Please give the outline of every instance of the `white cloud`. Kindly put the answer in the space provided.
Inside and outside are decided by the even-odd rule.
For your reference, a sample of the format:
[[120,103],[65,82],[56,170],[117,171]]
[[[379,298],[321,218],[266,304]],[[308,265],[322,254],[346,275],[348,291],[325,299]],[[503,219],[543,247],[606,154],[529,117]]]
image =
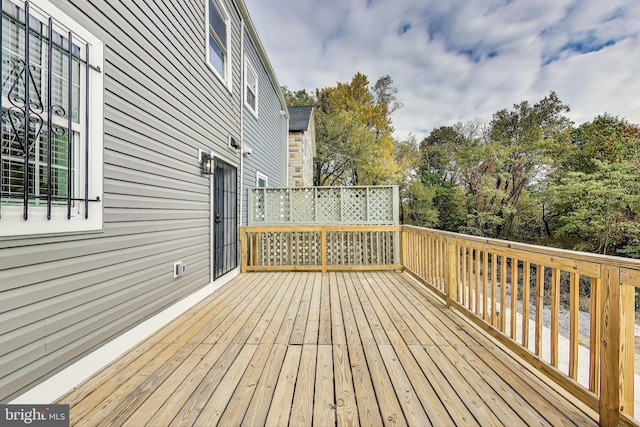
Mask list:
[[467,0],[377,0],[283,1],[245,0],[280,81],[291,89],[313,90],[349,80],[359,71],[367,75],[372,85],[381,75],[390,74],[404,107],[394,114],[394,124],[398,138],[413,132],[421,139],[434,127],[480,117],[489,118],[496,111],[524,100],[537,101],[554,89],[572,108],[571,117],[579,124],[605,112],[623,116],[635,123],[640,123],[640,26],[640,3],[633,0],[546,0],[534,1],[487,0],[482,2]]

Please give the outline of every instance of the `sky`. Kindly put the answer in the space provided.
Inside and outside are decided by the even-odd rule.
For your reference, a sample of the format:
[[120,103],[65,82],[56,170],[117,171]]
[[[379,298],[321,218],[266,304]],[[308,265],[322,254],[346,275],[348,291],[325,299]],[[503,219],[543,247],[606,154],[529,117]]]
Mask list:
[[304,89],[312,93],[318,88],[333,87],[339,82],[349,82],[357,71],[366,74],[372,86],[380,76],[390,75],[403,107],[392,115],[396,138],[405,139],[412,133],[419,141],[437,127],[476,119],[489,119],[497,111],[522,101],[537,102],[553,90],[563,102],[571,107],[570,117],[578,126],[606,112],[640,125],[640,0],[244,0],[280,84],[294,90]]

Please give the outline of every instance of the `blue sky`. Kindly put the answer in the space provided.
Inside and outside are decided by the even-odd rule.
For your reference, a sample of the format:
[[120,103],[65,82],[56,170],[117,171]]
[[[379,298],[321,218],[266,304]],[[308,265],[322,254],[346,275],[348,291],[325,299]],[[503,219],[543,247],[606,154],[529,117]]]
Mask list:
[[398,139],[412,134],[421,139],[435,127],[476,119],[490,119],[494,112],[525,100],[536,103],[553,89],[571,108],[570,117],[579,125],[605,112],[624,117],[631,122],[640,124],[640,1],[636,0],[341,0],[245,0],[246,4],[280,82],[293,90],[304,89],[310,91],[348,81],[359,71],[367,75],[372,84],[381,76],[388,74],[393,80],[403,107],[394,113],[393,122]]

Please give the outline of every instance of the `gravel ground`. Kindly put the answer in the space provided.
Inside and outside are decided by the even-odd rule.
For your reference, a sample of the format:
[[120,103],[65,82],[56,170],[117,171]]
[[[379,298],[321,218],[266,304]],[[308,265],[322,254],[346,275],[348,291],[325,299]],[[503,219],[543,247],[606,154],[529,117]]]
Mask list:
[[[586,312],[580,311],[578,313],[578,329],[580,341],[588,344],[590,335],[590,314]],[[559,314],[559,333],[569,339],[570,333],[570,315],[569,311],[561,307]],[[543,325],[549,329],[551,326],[551,309],[545,306],[543,308]],[[531,320],[535,320],[535,304],[531,302],[529,311]],[[517,301],[518,313],[522,313],[522,301]],[[508,304],[510,304],[509,298],[507,300]]]

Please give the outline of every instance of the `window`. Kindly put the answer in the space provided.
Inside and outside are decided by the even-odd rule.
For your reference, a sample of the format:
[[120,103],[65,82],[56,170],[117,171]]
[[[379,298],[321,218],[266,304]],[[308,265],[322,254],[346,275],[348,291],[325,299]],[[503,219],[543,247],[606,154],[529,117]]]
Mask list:
[[102,229],[102,161],[103,77],[102,73],[103,45],[93,36],[48,2],[43,2],[43,9],[29,3],[4,0],[2,15],[2,83],[0,137],[0,236],[98,230]]
[[248,58],[245,58],[245,103],[253,113],[257,115],[258,97],[258,76],[254,68],[250,62]]
[[228,33],[229,19],[225,9],[217,0],[208,0],[207,15],[208,13],[207,50],[207,61],[221,79],[226,82],[229,88],[231,83],[229,64],[229,52]]
[[268,177],[265,175],[257,171],[256,176],[256,187],[259,188],[263,188],[268,186]]

